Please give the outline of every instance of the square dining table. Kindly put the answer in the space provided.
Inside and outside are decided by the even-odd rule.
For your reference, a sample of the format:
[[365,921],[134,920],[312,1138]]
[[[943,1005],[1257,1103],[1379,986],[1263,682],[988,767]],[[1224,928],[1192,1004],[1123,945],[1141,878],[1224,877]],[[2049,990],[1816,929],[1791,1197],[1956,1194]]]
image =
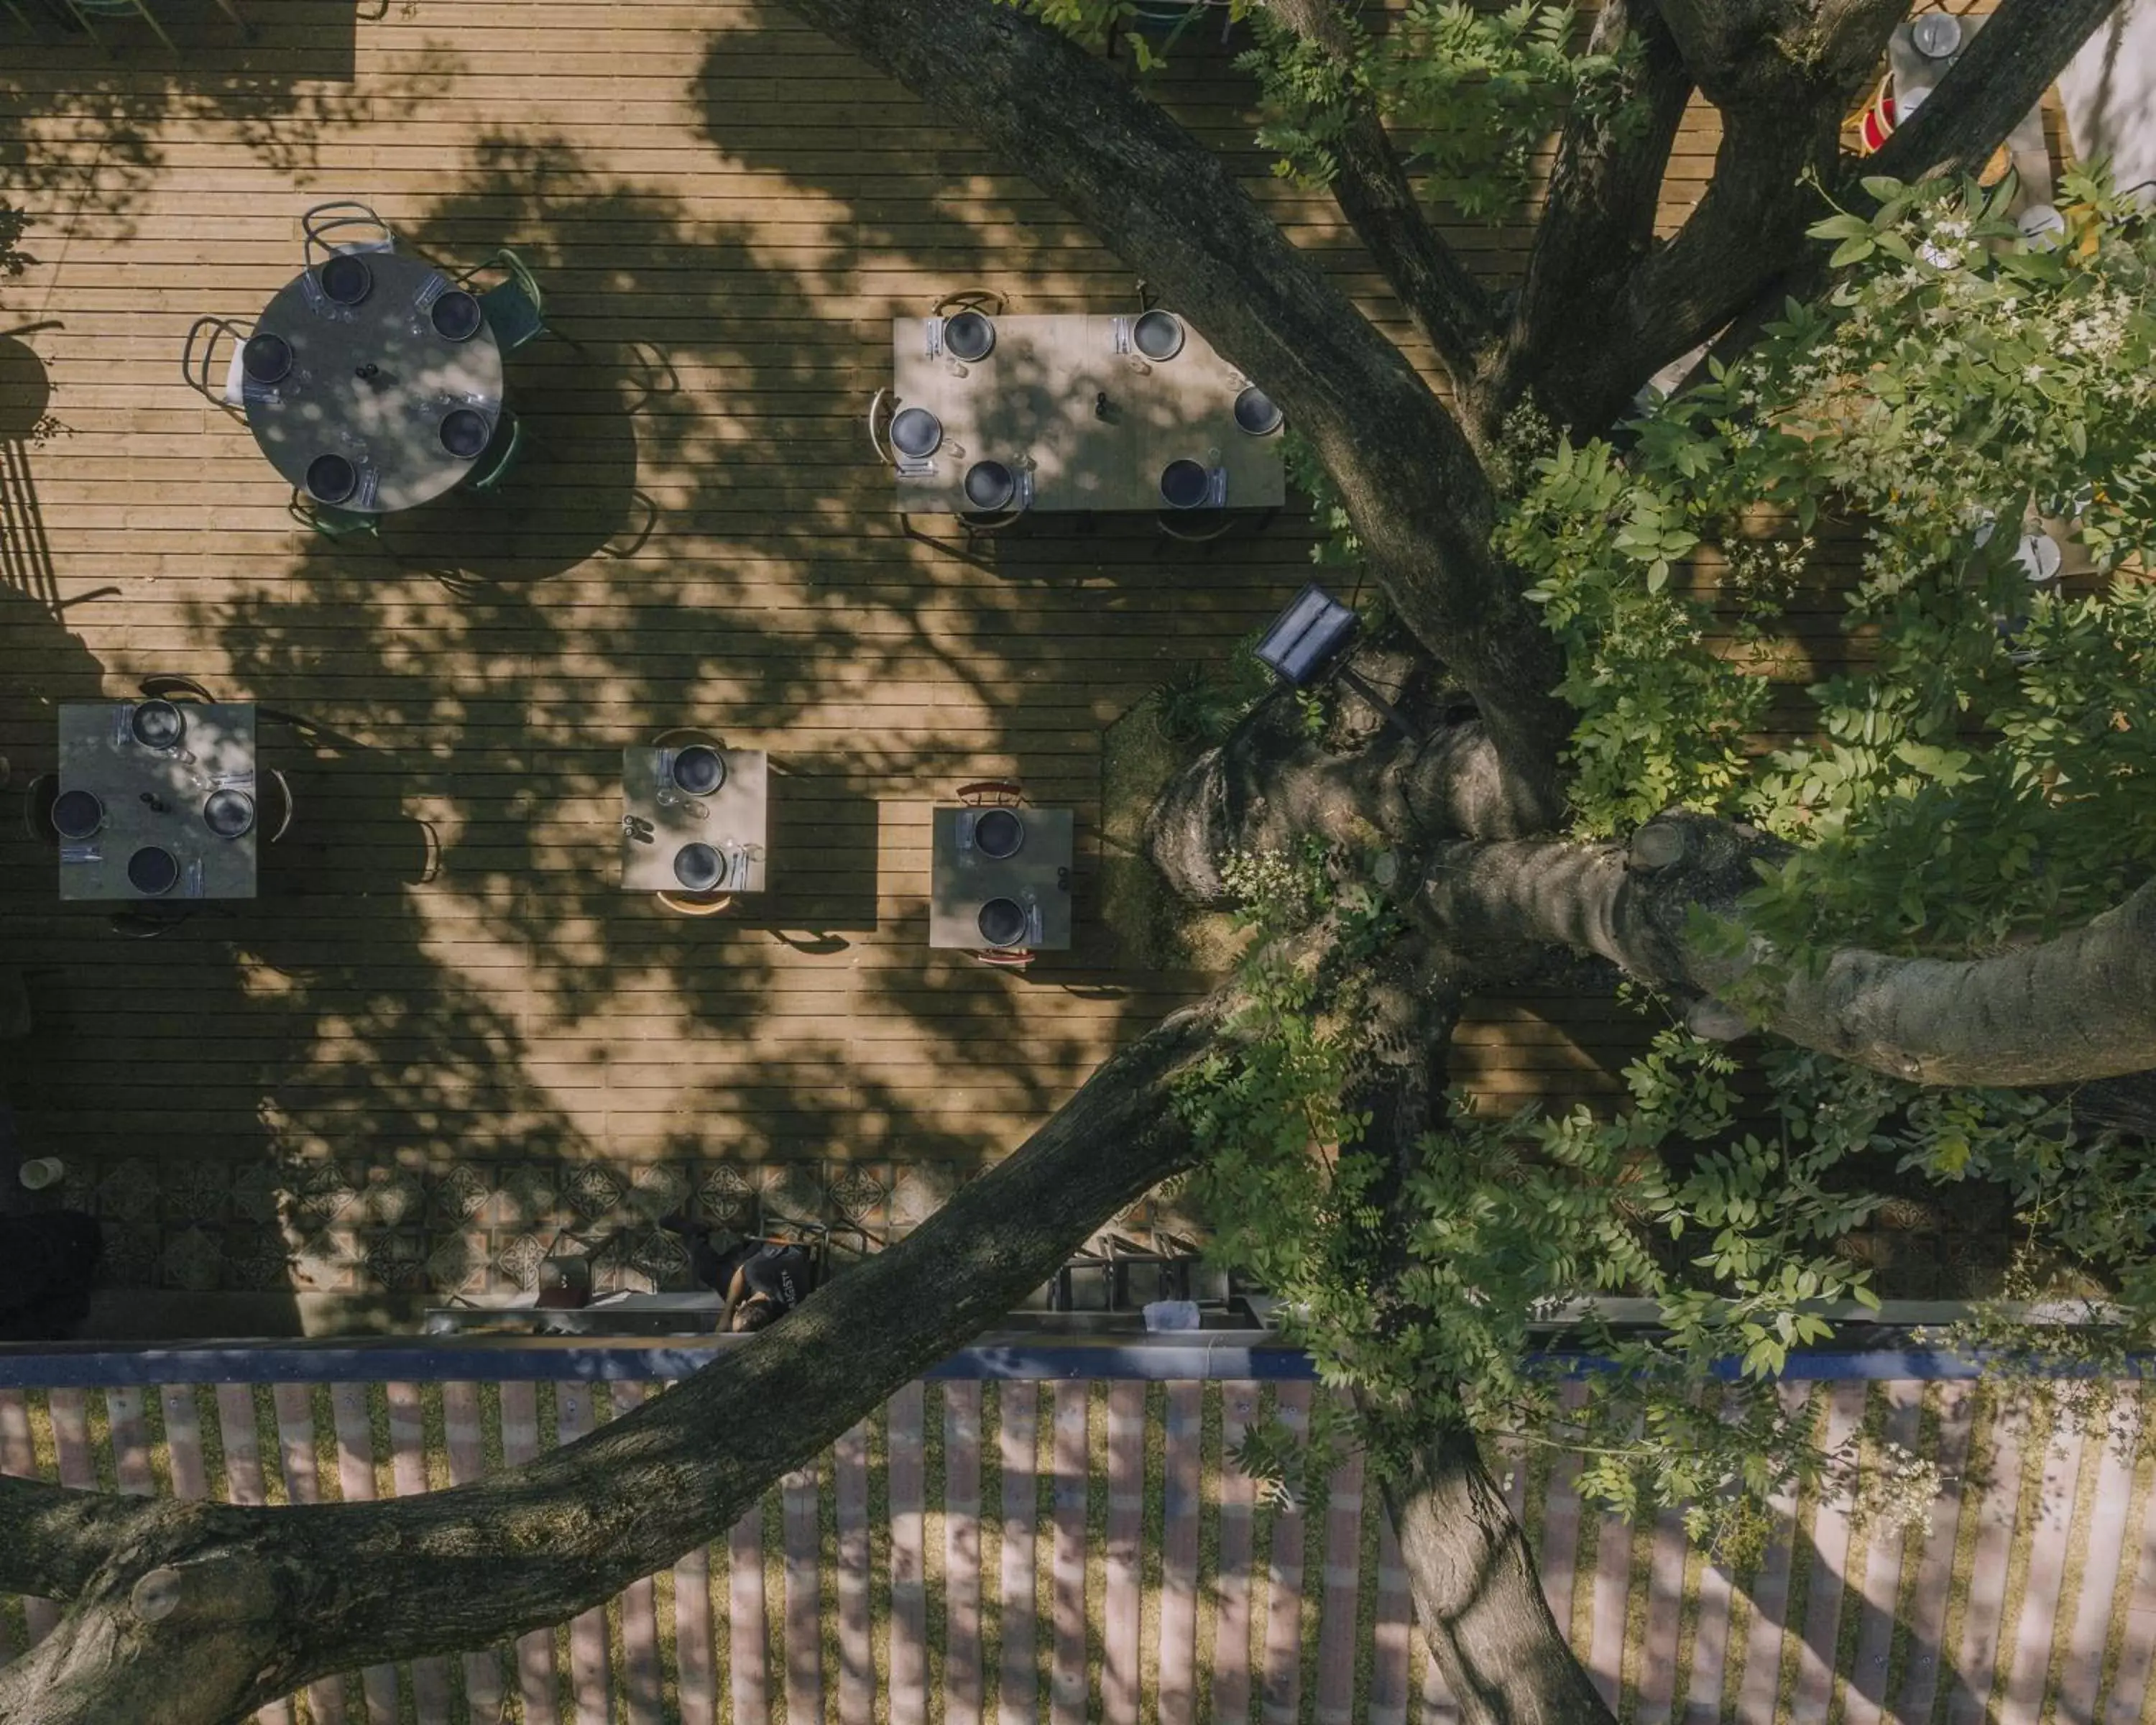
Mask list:
[[743,855],[738,878],[728,878],[716,891],[758,892],[767,890],[767,755],[762,749],[718,749],[726,770],[719,788],[686,800],[702,804],[706,812],[701,817],[686,803],[661,803],[663,757],[673,752],[647,745],[623,749],[622,888],[629,891],[684,891],[673,862],[682,846],[698,842],[711,845],[726,856],[735,849]]
[[[167,898],[252,899],[256,896],[259,822],[235,839],[212,833],[202,814],[211,789],[230,787],[255,796],[256,712],[253,703],[187,703],[182,707],[187,723],[178,751],[159,751],[134,741],[128,724],[138,702],[69,702],[59,709],[59,792],[89,791],[105,805],[105,824],[93,840],[62,842],[59,894],[63,901]],[[164,895],[144,893],[129,880],[128,861],[136,850],[151,845],[169,851],[179,865],[179,880]],[[85,846],[96,854],[91,860],[67,860]]]
[[1024,834],[1017,854],[1003,860],[988,857],[970,843],[973,825],[987,809],[943,807],[932,810],[929,945],[932,948],[980,950],[988,946],[977,922],[982,907],[993,899],[1008,898],[1039,911],[1040,934],[1021,943],[1029,950],[1068,950],[1072,943],[1071,883],[1075,821],[1072,811],[1026,807],[1009,809],[1021,822]]

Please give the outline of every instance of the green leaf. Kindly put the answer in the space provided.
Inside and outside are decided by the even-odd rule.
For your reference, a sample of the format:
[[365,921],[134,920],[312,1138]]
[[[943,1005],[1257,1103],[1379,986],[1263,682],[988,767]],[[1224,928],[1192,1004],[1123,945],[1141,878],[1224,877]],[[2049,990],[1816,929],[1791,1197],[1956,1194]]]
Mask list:
[[1876,240],[1868,232],[1863,235],[1845,239],[1834,249],[1828,260],[1830,267],[1837,267],[1861,261],[1871,256],[1876,248]]

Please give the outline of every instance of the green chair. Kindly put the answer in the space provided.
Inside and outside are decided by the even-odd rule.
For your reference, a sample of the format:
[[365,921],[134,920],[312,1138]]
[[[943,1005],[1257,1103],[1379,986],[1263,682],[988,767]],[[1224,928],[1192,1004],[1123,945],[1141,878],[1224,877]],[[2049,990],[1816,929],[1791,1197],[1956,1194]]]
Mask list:
[[305,497],[299,489],[294,488],[287,510],[293,518],[332,541],[367,536],[378,537],[381,529],[380,515],[345,510]]
[[511,471],[526,440],[521,419],[505,408],[492,439],[456,488],[460,490],[481,495],[490,494],[500,488]]
[[458,285],[468,287],[480,276],[490,271],[501,271],[504,279],[476,292],[501,352],[509,353],[547,334],[553,334],[582,352],[581,345],[545,321],[543,292],[532,272],[513,250],[505,248],[457,278]]
[[[93,19],[140,16],[168,50],[177,57],[179,51],[146,0],[64,0],[69,12],[109,57],[116,57],[114,49],[99,34]],[[219,7],[235,24],[245,39],[253,39],[254,29],[237,10],[233,0],[216,0]]]

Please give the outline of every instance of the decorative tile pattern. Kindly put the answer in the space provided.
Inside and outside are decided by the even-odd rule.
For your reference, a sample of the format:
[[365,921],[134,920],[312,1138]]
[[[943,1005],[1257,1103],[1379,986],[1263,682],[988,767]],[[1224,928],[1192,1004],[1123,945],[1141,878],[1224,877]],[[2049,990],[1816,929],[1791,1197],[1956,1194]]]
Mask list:
[[596,1287],[679,1291],[695,1286],[685,1244],[658,1220],[692,1207],[704,1221],[744,1233],[789,1221],[839,1224],[839,1250],[849,1256],[861,1249],[855,1228],[866,1231],[870,1250],[919,1225],[973,1169],[957,1164],[876,1162],[777,1163],[690,1157],[645,1165],[480,1159],[424,1167],[296,1155],[271,1162],[69,1158],[68,1196],[104,1222],[106,1248],[100,1280],[110,1288],[362,1293],[371,1291],[499,1300],[531,1291],[547,1256],[588,1255]]

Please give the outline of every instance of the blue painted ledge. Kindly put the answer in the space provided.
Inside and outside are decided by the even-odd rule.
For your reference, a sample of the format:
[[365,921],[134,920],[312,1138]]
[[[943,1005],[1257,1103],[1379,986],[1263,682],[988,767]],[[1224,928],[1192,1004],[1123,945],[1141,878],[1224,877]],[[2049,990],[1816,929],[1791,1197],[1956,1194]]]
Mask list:
[[[721,1337],[621,1338],[476,1337],[126,1345],[14,1344],[0,1347],[0,1388],[66,1388],[199,1383],[550,1380],[672,1380],[693,1373],[726,1348],[751,1343]],[[992,1336],[954,1354],[924,1375],[934,1378],[973,1379],[1312,1380],[1316,1374],[1306,1355],[1257,1331],[1085,1339]],[[1986,1359],[1941,1349],[1817,1351],[1791,1355],[1785,1376],[1797,1380],[1969,1379],[1984,1375]],[[1573,1355],[1566,1363],[1573,1374],[1604,1368],[1596,1358]]]

